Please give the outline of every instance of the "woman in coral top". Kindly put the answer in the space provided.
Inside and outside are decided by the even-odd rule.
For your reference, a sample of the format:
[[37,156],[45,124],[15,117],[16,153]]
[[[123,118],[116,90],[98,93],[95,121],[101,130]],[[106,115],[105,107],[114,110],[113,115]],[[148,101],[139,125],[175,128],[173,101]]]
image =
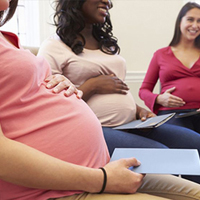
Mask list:
[[[139,92],[139,96],[152,111],[157,114],[164,114],[172,112],[183,113],[191,112],[200,108],[200,92],[199,88],[200,82],[200,5],[193,2],[188,2],[183,6],[178,15],[173,38],[168,47],[157,50],[154,54]],[[174,118],[167,123],[169,123],[178,125],[189,128],[199,133],[200,133],[200,114],[183,118]],[[159,78],[161,85],[161,90],[160,94],[153,93],[153,90]]]
[[[134,158],[126,159],[122,159],[118,161],[109,163],[110,158],[99,121],[85,102],[78,98],[73,94],[66,98],[64,90],[59,93],[53,93],[51,89],[47,88],[45,80],[51,73],[50,67],[46,61],[40,57],[36,57],[28,51],[23,49],[20,45],[17,36],[8,32],[0,32],[0,83],[1,87],[0,94],[0,122],[2,129],[0,132],[0,200],[36,200],[59,199],[71,200],[78,199],[90,200],[95,199],[100,199],[111,200],[109,199],[121,200],[148,199],[159,200],[177,197],[179,199],[180,193],[187,199],[199,199],[200,193],[200,185],[174,176],[151,176],[135,173],[128,169],[131,166],[137,166],[141,163]],[[16,8],[18,0],[0,0],[0,7],[1,25],[11,18]],[[122,193],[131,193],[129,195]]]

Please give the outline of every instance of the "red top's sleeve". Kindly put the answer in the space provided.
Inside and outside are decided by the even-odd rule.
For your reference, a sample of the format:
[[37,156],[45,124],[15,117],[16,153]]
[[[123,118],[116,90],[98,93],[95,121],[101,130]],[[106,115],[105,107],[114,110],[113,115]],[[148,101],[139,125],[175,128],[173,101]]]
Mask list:
[[156,105],[155,102],[158,95],[159,94],[153,93],[153,90],[159,78],[159,72],[160,68],[158,62],[158,56],[159,58],[158,52],[155,52],[149,66],[145,77],[141,87],[139,91],[139,95],[141,99],[145,102],[145,104],[149,109],[155,113],[157,113],[159,108],[159,105]]

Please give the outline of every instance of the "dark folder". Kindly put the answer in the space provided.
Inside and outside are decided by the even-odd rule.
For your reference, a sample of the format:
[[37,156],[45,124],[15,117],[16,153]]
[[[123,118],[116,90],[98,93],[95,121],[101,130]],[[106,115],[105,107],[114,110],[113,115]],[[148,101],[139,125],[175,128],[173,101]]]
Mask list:
[[197,115],[200,114],[200,111],[198,110],[194,111],[184,113],[180,113],[176,114],[175,118],[179,118],[188,117],[193,115]]

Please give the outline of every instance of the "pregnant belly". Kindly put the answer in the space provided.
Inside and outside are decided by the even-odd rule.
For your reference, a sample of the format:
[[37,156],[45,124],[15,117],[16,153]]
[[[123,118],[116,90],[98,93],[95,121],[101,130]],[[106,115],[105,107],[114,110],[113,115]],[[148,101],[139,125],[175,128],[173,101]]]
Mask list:
[[118,94],[101,94],[95,95],[87,102],[90,107],[96,115],[97,117],[100,121],[103,127],[104,126],[111,127],[120,125],[126,123],[127,123],[135,119],[136,111],[136,107],[135,102],[130,92],[129,91],[126,95]]

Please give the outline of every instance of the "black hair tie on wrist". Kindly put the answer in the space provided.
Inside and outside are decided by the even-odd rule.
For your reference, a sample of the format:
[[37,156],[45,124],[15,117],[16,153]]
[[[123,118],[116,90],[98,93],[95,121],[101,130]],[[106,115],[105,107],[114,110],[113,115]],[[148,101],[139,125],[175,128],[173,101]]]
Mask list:
[[107,180],[107,175],[105,170],[102,166],[101,168],[98,169],[101,169],[103,171],[104,177],[102,188],[100,192],[97,194],[100,194],[104,192],[106,186]]

